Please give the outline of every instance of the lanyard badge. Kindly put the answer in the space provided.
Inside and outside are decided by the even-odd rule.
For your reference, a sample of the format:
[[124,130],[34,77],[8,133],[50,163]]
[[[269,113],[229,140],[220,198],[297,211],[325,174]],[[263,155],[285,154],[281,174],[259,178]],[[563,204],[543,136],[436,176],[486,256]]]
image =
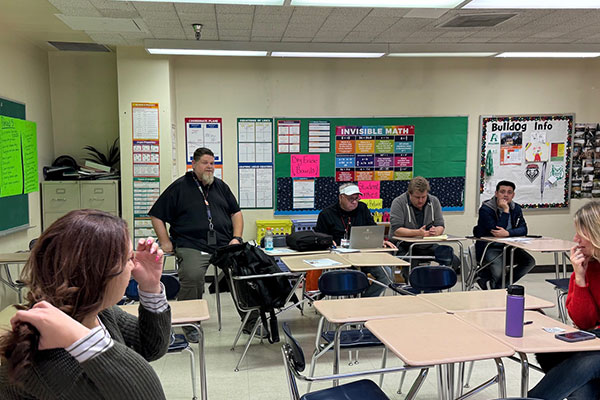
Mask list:
[[209,230],[207,233],[207,244],[210,246],[215,246],[217,243],[216,231],[214,230],[214,226],[212,220],[212,216],[210,208],[210,203],[209,205],[207,194],[208,196],[208,188],[206,195],[204,192],[200,183],[194,173],[194,179],[203,197],[206,208],[207,216],[209,224]]

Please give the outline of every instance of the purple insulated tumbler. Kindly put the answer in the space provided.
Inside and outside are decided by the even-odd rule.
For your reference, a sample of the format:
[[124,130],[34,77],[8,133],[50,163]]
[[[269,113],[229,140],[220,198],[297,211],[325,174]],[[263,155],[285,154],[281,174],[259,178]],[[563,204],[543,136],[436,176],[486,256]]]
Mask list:
[[512,337],[523,337],[524,312],[524,287],[520,285],[509,285],[507,288],[506,315],[505,335]]

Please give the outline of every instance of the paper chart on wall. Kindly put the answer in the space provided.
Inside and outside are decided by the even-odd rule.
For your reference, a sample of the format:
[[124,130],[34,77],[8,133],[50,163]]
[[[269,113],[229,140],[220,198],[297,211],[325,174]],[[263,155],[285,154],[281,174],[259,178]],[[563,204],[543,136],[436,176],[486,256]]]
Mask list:
[[197,148],[204,147],[210,149],[214,154],[215,163],[222,163],[222,122],[221,118],[185,118],[186,140],[186,163],[189,164],[192,162],[194,152]]
[[273,124],[271,119],[257,118],[238,119],[238,174],[239,182],[238,189],[240,208],[273,208],[273,135],[272,128]]
[[314,209],[315,189],[315,179],[293,179],[293,205],[295,209]]

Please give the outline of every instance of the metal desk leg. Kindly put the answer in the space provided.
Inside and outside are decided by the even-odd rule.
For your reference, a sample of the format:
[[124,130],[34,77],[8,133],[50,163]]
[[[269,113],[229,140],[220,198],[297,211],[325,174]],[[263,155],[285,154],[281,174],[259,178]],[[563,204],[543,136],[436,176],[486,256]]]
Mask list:
[[570,257],[566,254],[568,253],[563,252],[562,255],[562,260],[563,274],[563,278],[567,278],[567,258]]
[[445,383],[444,374],[445,376],[442,365],[437,365],[436,368],[437,375],[438,393],[440,400],[447,400]]
[[510,260],[510,279],[509,281],[511,286],[513,284],[514,280],[513,281],[514,263],[514,253],[516,249],[515,247],[511,247]]
[[219,271],[217,267],[213,265],[214,269],[214,276],[215,292],[217,309],[218,327],[218,331],[221,331],[222,326],[221,317],[221,305],[220,301],[219,280]]
[[555,269],[555,278],[558,279],[560,278],[559,264],[558,259],[558,255],[555,251],[554,253],[554,257]]
[[199,335],[199,340],[198,344],[199,352],[200,377],[201,389],[201,400],[207,400],[208,398],[207,393],[206,372],[205,349],[205,345],[204,347],[205,342],[203,330],[200,325],[196,324],[195,323],[195,327]]
[[458,246],[460,251],[460,255],[459,259],[460,261],[461,275],[461,279],[462,291],[465,291],[465,276],[464,255],[464,251],[462,243],[459,241],[457,241]]
[[502,398],[506,398],[506,386],[505,371],[503,363],[501,358],[498,358],[494,359],[496,363],[498,375],[498,389],[499,397]]
[[528,359],[526,353],[523,353],[519,352],[519,356],[521,360],[521,396],[523,397],[527,397],[528,390],[529,374],[529,366]]
[[508,246],[506,245],[505,244],[503,248],[502,259],[502,277],[501,282],[502,284],[502,288],[505,288],[506,284],[505,268],[506,264],[506,251]]
[[[341,332],[344,325],[340,325],[336,330],[334,337],[334,348],[333,371],[333,375],[339,374],[340,354],[340,350]],[[339,379],[335,379],[333,382],[333,386],[339,386]]]
[[446,364],[447,374],[447,395],[449,400],[452,400],[454,395],[454,363],[449,363],[451,364]]

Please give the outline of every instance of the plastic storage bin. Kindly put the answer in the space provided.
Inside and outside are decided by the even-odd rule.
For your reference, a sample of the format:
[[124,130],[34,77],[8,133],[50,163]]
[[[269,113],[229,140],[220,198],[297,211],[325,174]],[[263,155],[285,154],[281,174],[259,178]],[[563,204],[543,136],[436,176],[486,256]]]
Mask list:
[[304,231],[313,230],[316,225],[317,221],[316,219],[299,219],[297,220],[292,220],[293,224],[293,232]]
[[288,235],[292,233],[292,221],[288,219],[279,219],[275,220],[256,220],[257,230],[257,243],[260,243],[266,232],[266,228],[271,227],[273,230],[274,235]]

